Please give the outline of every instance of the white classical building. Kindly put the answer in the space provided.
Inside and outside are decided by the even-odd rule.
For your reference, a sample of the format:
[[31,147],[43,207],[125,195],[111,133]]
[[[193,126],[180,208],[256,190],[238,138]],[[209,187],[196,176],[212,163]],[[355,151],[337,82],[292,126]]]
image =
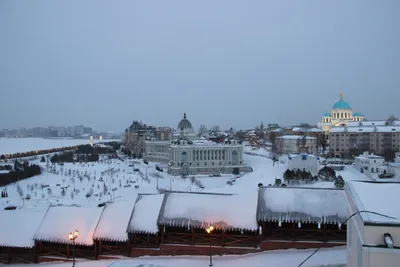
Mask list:
[[379,172],[379,168],[383,166],[384,162],[385,162],[384,157],[372,154],[369,154],[369,152],[364,152],[362,155],[355,157],[354,166],[358,171],[362,172],[366,171],[372,173],[377,173]]
[[159,162],[163,162],[165,163],[169,162],[170,156],[170,151],[171,141],[161,141],[157,140],[153,137],[152,139],[145,141],[145,151],[144,160],[151,161]]
[[197,139],[196,134],[192,126],[185,113],[183,118],[179,123],[173,141],[161,141],[154,139],[147,140],[145,144],[145,154],[144,159],[150,161],[163,162],[168,163],[168,173],[175,175],[215,174],[238,172],[246,171],[249,169],[244,165],[243,158],[243,145],[234,140],[228,140],[223,143],[216,143],[203,138]]
[[184,138],[179,138],[173,142],[170,148],[170,159],[168,173],[175,175],[215,174],[232,173],[235,169],[239,172],[248,170],[247,169],[243,161],[243,145],[238,143],[236,140],[227,141],[222,144],[206,140],[199,140],[191,141]]
[[325,113],[322,119],[317,126],[326,132],[330,132],[330,128],[337,126],[347,126],[351,122],[360,122],[364,121],[364,115],[359,112],[353,112],[350,104],[343,100],[343,96],[344,95],[340,94],[340,100],[335,103],[332,108],[331,113]]
[[302,154],[295,155],[291,155],[290,158],[289,165],[289,169],[295,171],[298,169],[302,171],[304,170],[313,174],[319,173],[318,172],[319,168],[319,164],[318,159],[315,155],[313,155],[305,153],[300,153]]
[[396,267],[400,266],[400,210],[398,206],[398,194],[400,191],[400,183],[369,182],[357,181],[350,181],[346,183],[345,189],[347,204],[347,243],[347,267]]

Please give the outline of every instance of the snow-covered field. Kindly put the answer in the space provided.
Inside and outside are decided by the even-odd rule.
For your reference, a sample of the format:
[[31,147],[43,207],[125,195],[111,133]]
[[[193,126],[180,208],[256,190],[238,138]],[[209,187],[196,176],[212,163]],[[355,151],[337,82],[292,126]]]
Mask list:
[[[234,177],[231,173],[220,177],[211,177],[204,175],[185,178],[171,176],[165,172],[159,172],[155,169],[156,163],[145,164],[140,160],[127,159],[123,161],[116,159],[101,158],[99,162],[91,163],[66,163],[62,166],[42,163],[37,160],[33,162],[42,166],[45,171],[41,175],[6,186],[9,198],[0,198],[0,209],[12,205],[25,209],[45,210],[51,204],[73,204],[88,208],[96,206],[100,203],[113,199],[117,202],[123,200],[134,203],[139,193],[157,193],[157,189],[194,192],[232,193],[248,196],[245,200],[254,207],[256,201],[259,182],[265,185],[274,184],[275,178],[282,178],[283,173],[287,168],[287,163],[273,163],[271,159],[265,156],[264,152],[260,152],[260,155],[244,155],[245,163],[253,168],[253,172],[245,174],[232,185],[226,183]],[[313,251],[304,250],[291,250],[261,253],[256,255],[215,257],[215,266],[265,266],[267,261],[269,266],[296,266]],[[207,257],[144,257],[139,259],[114,262],[110,261],[80,262],[80,266],[88,267],[95,266],[147,266],[142,264],[164,267],[171,266],[205,266]],[[341,248],[321,250],[303,266],[316,266],[345,263],[345,250]],[[346,166],[344,170],[339,173],[346,180],[368,180],[366,176],[358,172],[351,166]],[[298,186],[334,188],[334,184],[330,182],[319,182],[311,184],[303,184]],[[69,264],[59,263],[57,264],[41,264],[45,266],[69,266]],[[139,172],[134,170],[139,168]],[[29,195],[30,199],[25,199]]]
[[[26,152],[38,150],[43,150],[48,149],[65,147],[84,144],[90,144],[90,139],[58,139],[30,138],[0,138],[0,154],[10,154],[22,152]],[[101,140],[103,141],[98,140],[93,140],[93,143],[105,142],[118,141],[122,140]]]
[[[254,267],[296,267],[315,250],[279,250],[241,256],[214,256],[213,259],[214,266],[219,267],[241,267],[245,266]],[[136,259],[120,260],[83,261],[77,263],[77,266],[84,267],[188,267],[199,267],[208,266],[209,258],[202,256],[184,256],[182,257],[172,256],[170,257],[141,257]],[[345,266],[346,262],[346,249],[341,247],[337,248],[322,249],[307,261],[303,266],[306,267],[329,266]],[[69,267],[72,263],[44,263],[39,266],[48,267]],[[24,267],[32,265],[13,265],[16,267]]]
[[[193,192],[234,193],[256,195],[259,183],[265,185],[274,184],[276,178],[282,178],[283,173],[287,168],[286,163],[278,163],[274,165],[271,159],[265,157],[244,154],[245,163],[252,167],[253,172],[245,174],[232,185],[226,183],[235,176],[229,174],[218,177],[212,177],[201,175],[195,177],[195,184],[191,177],[185,178],[172,176],[164,172],[155,171],[156,163],[145,164],[141,161],[124,159],[124,163],[117,159],[108,159],[104,158],[95,163],[66,163],[62,166],[45,163],[35,162],[43,167],[44,171],[41,175],[6,186],[9,198],[0,198],[0,209],[10,205],[30,207],[46,207],[50,204],[74,204],[82,206],[94,206],[102,202],[113,199],[135,201],[138,193],[157,193],[157,188],[169,190]],[[352,166],[346,166],[344,170],[338,173],[346,180],[368,180],[365,175],[356,171]],[[330,182],[317,182],[315,183],[297,185],[304,187],[314,187],[333,188],[334,184]],[[28,194],[31,200],[23,200]],[[202,184],[204,188],[200,188],[197,184]],[[133,171],[138,168],[141,173]]]

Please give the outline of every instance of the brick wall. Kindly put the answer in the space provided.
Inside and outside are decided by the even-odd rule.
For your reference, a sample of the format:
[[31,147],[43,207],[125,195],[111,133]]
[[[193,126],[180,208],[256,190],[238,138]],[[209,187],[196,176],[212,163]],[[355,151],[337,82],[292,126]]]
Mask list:
[[[209,246],[195,246],[175,245],[171,245],[161,244],[159,249],[148,249],[132,248],[132,257],[147,256],[166,256],[170,255],[174,256],[179,255],[209,255]],[[212,255],[239,255],[251,253],[260,252],[260,249],[252,248],[247,248],[225,247],[212,247]]]
[[[319,242],[313,241],[308,242],[282,241],[262,241],[260,244],[260,249],[264,251],[265,250],[269,250],[290,249],[300,249],[317,248],[321,246],[323,242]],[[324,245],[324,247],[326,247],[345,246],[347,244],[344,242],[329,242]]]

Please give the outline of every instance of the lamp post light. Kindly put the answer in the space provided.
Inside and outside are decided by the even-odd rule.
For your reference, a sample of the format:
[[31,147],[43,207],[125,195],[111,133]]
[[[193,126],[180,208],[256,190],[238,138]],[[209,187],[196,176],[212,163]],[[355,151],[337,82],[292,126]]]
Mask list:
[[213,266],[212,257],[212,250],[211,241],[212,241],[211,237],[211,233],[214,229],[214,228],[212,225],[210,226],[206,229],[206,231],[209,235],[210,236],[209,241],[210,241],[209,245],[210,261],[209,265],[210,267]]
[[72,266],[74,267],[75,265],[75,240],[78,236],[79,233],[78,230],[75,230],[74,233],[70,233],[69,236],[68,235],[70,241],[72,241],[73,245],[73,264]]

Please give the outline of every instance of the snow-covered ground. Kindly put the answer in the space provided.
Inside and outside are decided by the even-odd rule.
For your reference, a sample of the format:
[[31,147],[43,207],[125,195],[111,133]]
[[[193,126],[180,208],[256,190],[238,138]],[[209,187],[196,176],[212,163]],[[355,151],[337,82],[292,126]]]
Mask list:
[[[297,266],[311,254],[314,250],[278,250],[254,254],[250,254],[242,256],[214,256],[213,259],[214,266],[219,267],[241,267],[245,266],[254,267],[286,267]],[[207,266],[209,262],[209,258],[205,256],[184,256],[180,257],[174,256],[168,257],[141,257],[136,259],[120,260],[83,261],[77,263],[77,266],[84,267],[188,267],[200,267]],[[345,248],[340,247],[336,248],[322,249],[310,258],[303,266],[306,267],[329,266],[345,266],[346,262],[346,252]],[[72,264],[70,263],[44,263],[39,265],[45,267],[68,267]],[[24,267],[32,265],[13,265],[16,267]]]
[[[157,188],[176,191],[222,193],[256,194],[259,182],[264,185],[275,184],[275,178],[282,178],[284,171],[288,168],[286,163],[273,163],[270,158],[244,154],[245,163],[252,167],[253,172],[245,174],[232,185],[228,185],[227,181],[235,177],[231,174],[227,174],[220,177],[210,177],[206,175],[199,175],[195,177],[197,184],[192,182],[192,177],[183,178],[172,176],[164,172],[155,171],[156,163],[145,164],[141,161],[127,159],[123,162],[117,159],[108,159],[104,158],[98,162],[92,163],[65,163],[63,166],[37,162],[46,170],[41,175],[6,186],[9,198],[0,198],[0,208],[11,205],[31,207],[46,207],[50,204],[76,204],[82,206],[94,206],[110,199],[135,201],[138,193],[157,193]],[[346,166],[343,171],[337,172],[346,180],[367,180],[370,179],[350,166]],[[303,187],[312,187],[333,188],[334,184],[330,182],[318,182],[296,185]],[[31,200],[23,200],[28,194]],[[198,186],[199,182],[203,185],[203,189]],[[140,169],[140,174],[133,169]],[[92,196],[87,196],[88,192]]]
[[[245,154],[244,159],[246,164],[252,167],[253,172],[245,174],[232,185],[226,183],[235,176],[230,174],[219,177],[210,177],[206,175],[194,176],[195,184],[192,177],[183,178],[171,176],[165,172],[155,171],[156,163],[145,164],[140,160],[125,159],[125,160],[101,158],[99,162],[91,163],[66,163],[62,166],[42,163],[37,160],[33,163],[41,165],[45,171],[39,176],[28,179],[6,186],[9,198],[0,198],[0,209],[12,205],[25,209],[45,210],[51,204],[73,204],[88,208],[95,207],[100,203],[113,199],[117,202],[123,200],[134,203],[139,193],[157,193],[157,188],[177,191],[221,193],[235,193],[244,196],[249,196],[246,201],[255,205],[259,182],[265,185],[274,184],[276,178],[282,178],[283,173],[287,168],[287,163],[275,163],[269,158],[264,156],[264,152],[259,152],[262,156]],[[312,252],[311,250],[289,250],[284,251],[276,251],[244,256],[231,256],[215,257],[215,266],[265,266],[267,261],[269,266],[296,266]],[[158,266],[205,266],[208,257],[144,257],[134,260],[118,261],[118,264],[111,261],[79,262],[80,266],[88,267],[95,266],[140,266],[140,264],[152,264]],[[303,266],[316,266],[345,263],[345,251],[341,248],[321,250]],[[358,172],[351,166],[346,166],[344,170],[338,173],[346,180],[367,180],[366,176]],[[317,187],[334,187],[332,182],[318,182],[313,184],[304,184],[298,186]],[[69,266],[70,264],[58,263],[60,264],[41,264],[45,266]],[[27,195],[31,196],[29,200],[24,199]],[[198,187],[200,182],[205,188]],[[139,169],[140,173],[133,170]]]
[[[10,154],[22,152],[26,152],[38,150],[43,150],[48,149],[65,147],[84,144],[90,144],[90,139],[71,139],[73,138],[59,139],[29,138],[0,138],[0,154]],[[118,141],[122,140],[101,140],[95,139],[97,140],[93,140],[93,143],[105,142]]]

